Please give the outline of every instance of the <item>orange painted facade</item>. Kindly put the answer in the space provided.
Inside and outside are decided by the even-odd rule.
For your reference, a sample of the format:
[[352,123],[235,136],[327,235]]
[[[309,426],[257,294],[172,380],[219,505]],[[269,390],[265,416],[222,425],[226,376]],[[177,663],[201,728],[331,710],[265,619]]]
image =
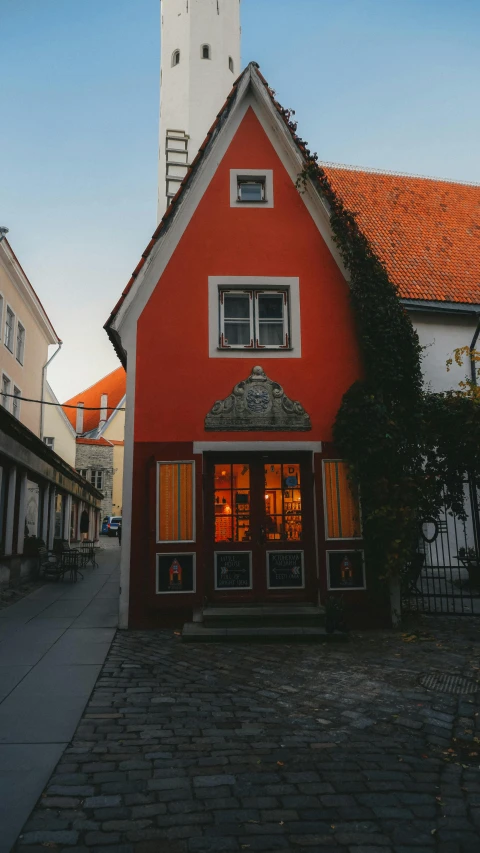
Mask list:
[[[226,398],[236,383],[248,376],[255,364],[260,363],[269,377],[283,386],[287,396],[300,401],[312,419],[312,431],[302,435],[308,441],[331,441],[332,426],[344,392],[362,373],[346,281],[251,107],[249,109],[155,290],[138,321],[135,411],[135,442],[165,442],[228,439],[229,435],[204,432],[204,418],[216,400]],[[291,276],[300,278],[300,297],[302,358],[264,358],[260,351],[247,358],[209,358],[208,333],[208,276]],[[273,169],[275,202],[272,209],[230,208],[230,169]],[[236,439],[257,441],[273,439],[272,433],[236,433]],[[282,441],[302,436],[289,433],[274,433],[275,440]]]

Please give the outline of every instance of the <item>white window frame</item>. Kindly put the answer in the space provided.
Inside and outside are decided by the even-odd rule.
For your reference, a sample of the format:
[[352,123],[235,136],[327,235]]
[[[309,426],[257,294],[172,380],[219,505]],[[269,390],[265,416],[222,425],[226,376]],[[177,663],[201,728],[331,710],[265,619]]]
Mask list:
[[[300,287],[300,281],[298,277],[232,276],[210,276],[208,280],[209,318],[209,358],[250,358],[258,361],[260,353],[262,359],[277,358],[301,358],[302,351],[301,344]],[[268,346],[256,348],[238,347],[222,347],[220,336],[222,331],[220,305],[220,292],[230,290],[268,292],[288,292],[289,326],[289,344],[288,349]]]
[[[274,208],[273,170],[269,169],[230,169],[230,207],[245,209],[258,208],[265,209]],[[240,180],[256,179],[255,178],[261,179],[264,184],[264,200],[255,202],[246,202],[239,200],[238,187]]]
[[[89,471],[89,481],[92,486],[98,490],[102,490],[104,486],[104,469],[90,468]],[[101,485],[99,486],[98,484],[99,474],[100,476]],[[93,477],[94,482],[91,481]]]
[[[254,311],[253,307],[254,299],[254,294],[253,290],[246,290],[231,288],[233,289],[219,289],[219,298],[220,326],[219,345],[222,350],[235,349],[254,349]],[[249,297],[249,305],[250,309],[249,320],[249,329],[250,345],[230,345],[224,343],[225,306],[224,296],[229,294],[244,295]]]
[[[13,395],[15,395],[11,398],[12,404],[12,414],[18,421],[20,418],[21,400],[17,398],[20,398],[22,393],[20,389],[14,383],[13,390]],[[17,411],[14,410],[17,408]]]
[[[156,497],[155,501],[156,507],[156,544],[160,545],[177,544],[192,544],[196,542],[196,465],[195,460],[165,460],[157,461],[156,470]],[[184,540],[160,540],[160,522],[159,513],[160,509],[159,494],[160,465],[180,465],[182,464],[190,464],[192,468],[192,539]]]
[[[11,306],[7,302],[5,313],[4,339],[4,344],[8,351],[13,355],[15,346],[15,333],[16,319],[16,315]],[[7,318],[9,311],[13,318],[13,323],[11,337],[11,342],[12,346],[10,347],[7,342]]]
[[55,437],[51,436],[44,436],[43,440],[47,447],[53,451],[54,451],[55,439]]
[[[15,357],[17,362],[23,367],[24,363],[25,351],[26,329],[22,322],[17,317],[17,326],[15,340]],[[18,352],[20,329],[23,333],[23,336],[20,357]]]
[[[6,372],[2,370],[1,377],[0,398],[4,399],[3,398],[4,393],[11,394],[12,379]],[[5,399],[5,405],[2,401],[0,403],[6,411],[10,412],[11,405],[10,402],[12,398],[7,396]],[[8,382],[8,389],[4,392],[3,388],[4,384],[4,378],[6,378]]]
[[3,326],[3,315],[4,301],[5,303],[4,297],[2,292],[0,292],[0,341],[3,340],[4,329]]
[[[254,308],[255,330],[255,350],[267,350],[265,349],[280,351],[285,350],[290,348],[290,338],[289,317],[290,313],[289,304],[289,293],[288,289],[279,290],[267,289],[254,291]],[[259,315],[258,297],[267,294],[283,296],[283,321],[282,325],[283,331],[283,339],[284,343],[281,345],[274,345],[260,344],[260,327],[261,323]]]
[[363,539],[362,514],[360,494],[358,495],[359,515],[360,533],[358,536],[350,537],[333,537],[328,535],[329,531],[328,526],[327,498],[326,489],[326,480],[325,471],[326,463],[345,463],[345,459],[336,458],[334,459],[326,459],[322,460],[322,475],[323,497],[324,514],[325,536],[325,542],[346,542],[359,541]]

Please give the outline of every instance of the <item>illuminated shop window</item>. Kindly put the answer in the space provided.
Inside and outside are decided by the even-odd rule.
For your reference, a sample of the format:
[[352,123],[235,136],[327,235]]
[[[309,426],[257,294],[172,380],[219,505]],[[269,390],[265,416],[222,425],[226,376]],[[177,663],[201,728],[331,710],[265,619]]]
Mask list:
[[325,499],[327,539],[349,539],[361,537],[360,514],[358,495],[353,485],[348,478],[348,468],[346,462],[326,460],[324,466]]
[[157,513],[158,535],[157,542],[194,542],[194,462],[159,462],[157,478]]
[[265,516],[264,527],[266,540],[300,541],[302,537],[302,502],[300,472],[300,464],[279,464],[271,463],[264,466],[265,500]]
[[215,540],[215,542],[243,542],[250,541],[250,468],[248,464],[228,464],[215,464],[214,481]]

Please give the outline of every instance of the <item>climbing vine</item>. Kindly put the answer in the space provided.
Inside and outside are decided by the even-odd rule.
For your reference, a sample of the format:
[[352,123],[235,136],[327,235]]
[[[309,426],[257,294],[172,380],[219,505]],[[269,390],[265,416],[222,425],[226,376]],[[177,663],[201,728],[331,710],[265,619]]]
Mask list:
[[[351,300],[363,361],[364,378],[354,383],[344,396],[334,426],[334,442],[349,464],[350,476],[360,489],[366,558],[372,572],[379,579],[399,574],[411,557],[416,544],[422,519],[437,515],[445,500],[451,511],[464,514],[465,478],[467,471],[476,483],[480,483],[480,396],[474,383],[467,380],[459,390],[442,394],[424,393],[421,368],[422,348],[407,312],[401,304],[397,288],[357,223],[355,214],[345,208],[333,189],[317,158],[296,135],[296,125],[291,119],[291,111],[280,110],[305,158],[305,166],[297,181],[297,187],[304,192],[311,181],[328,206],[334,238],[349,276]],[[469,347],[454,354],[457,364],[470,353]]]

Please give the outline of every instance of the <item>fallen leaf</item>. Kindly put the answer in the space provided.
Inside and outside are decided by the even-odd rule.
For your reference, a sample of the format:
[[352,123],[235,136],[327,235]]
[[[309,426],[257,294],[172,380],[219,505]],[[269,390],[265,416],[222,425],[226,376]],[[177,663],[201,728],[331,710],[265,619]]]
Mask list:
[[280,766],[284,766],[284,762],[280,761],[277,761],[277,765]]
[[437,830],[438,829],[432,829],[431,831],[431,835],[432,835],[436,834]]

